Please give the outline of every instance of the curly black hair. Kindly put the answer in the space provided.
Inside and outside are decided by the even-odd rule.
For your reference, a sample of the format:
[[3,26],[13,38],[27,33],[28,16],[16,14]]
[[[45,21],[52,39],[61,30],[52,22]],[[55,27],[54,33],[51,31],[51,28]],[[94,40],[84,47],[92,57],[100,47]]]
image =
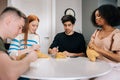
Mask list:
[[101,26],[97,25],[96,21],[95,18],[96,20],[95,16],[95,12],[98,10],[102,18],[105,19],[105,20],[109,25],[115,27],[113,26],[117,26],[120,25],[120,12],[118,8],[112,5],[108,4],[107,5],[103,5],[94,10],[91,16],[91,20],[94,26],[99,27]]
[[76,19],[75,18],[74,16],[70,15],[64,15],[61,19],[61,20],[63,24],[68,21],[69,21],[73,24],[75,24]]

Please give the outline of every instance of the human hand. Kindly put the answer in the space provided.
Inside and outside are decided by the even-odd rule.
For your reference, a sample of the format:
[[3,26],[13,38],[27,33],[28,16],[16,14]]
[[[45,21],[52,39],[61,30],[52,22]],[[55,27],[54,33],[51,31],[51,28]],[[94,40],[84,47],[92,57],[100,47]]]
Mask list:
[[11,56],[9,57],[13,60],[17,60],[16,56]]
[[53,47],[55,48],[51,49],[51,53],[55,55],[56,54],[59,52],[58,47]]
[[88,48],[95,50],[95,51],[99,51],[101,49],[97,46],[96,46],[94,42],[90,42],[88,46],[90,47]]
[[40,49],[40,45],[39,44],[35,44],[28,49],[33,50],[39,50]]
[[38,59],[38,56],[36,51],[31,51],[30,53],[29,51],[29,55],[28,53],[26,57],[28,57],[30,62],[32,62]]
[[73,54],[67,51],[62,52],[68,57],[75,56]]
[[88,58],[92,61],[96,61],[96,58],[100,56],[99,53],[98,53],[94,50],[89,48],[88,46],[86,52]]
[[96,51],[97,52],[102,53],[102,51],[105,51],[103,49],[98,46],[93,42],[91,42],[88,47],[91,49]]

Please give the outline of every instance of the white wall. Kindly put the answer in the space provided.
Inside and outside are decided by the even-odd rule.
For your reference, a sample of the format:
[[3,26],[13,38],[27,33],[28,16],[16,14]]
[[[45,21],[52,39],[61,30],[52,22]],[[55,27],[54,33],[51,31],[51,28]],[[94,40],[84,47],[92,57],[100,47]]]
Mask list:
[[82,11],[81,13],[82,9],[82,3],[81,5],[82,1],[83,0],[56,0],[56,33],[64,31],[63,25],[61,21],[62,16],[64,16],[64,11],[68,8],[73,8],[71,9],[75,10],[76,16],[76,20],[75,29],[74,27],[75,31],[80,32],[82,32]]
[[[41,36],[42,33],[42,36],[48,37],[49,35],[49,29],[50,29],[51,25],[51,22],[48,21],[52,21],[48,19],[51,19],[51,0],[34,0],[36,1],[32,0],[27,1],[29,0],[16,0],[18,1],[14,0],[11,0],[12,7],[13,6],[14,6],[18,8],[24,12],[25,14],[29,15],[30,14],[34,14],[38,16],[40,20],[39,29],[38,27],[38,32]],[[47,27],[49,26],[50,26],[50,27]]]
[[41,51],[45,53],[47,53],[48,48],[49,46],[48,47],[49,42],[49,38],[51,35],[50,36],[51,32],[51,0],[10,0],[8,5],[11,6],[13,6],[19,9],[24,12],[27,16],[30,14],[34,14],[38,16],[40,20],[39,26],[37,32],[40,36]]

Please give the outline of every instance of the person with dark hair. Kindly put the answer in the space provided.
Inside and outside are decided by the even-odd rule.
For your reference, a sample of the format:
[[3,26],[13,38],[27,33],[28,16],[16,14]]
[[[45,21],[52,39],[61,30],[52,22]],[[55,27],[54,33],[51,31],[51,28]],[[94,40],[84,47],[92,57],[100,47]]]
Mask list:
[[[119,29],[120,29],[120,25],[119,25],[117,26],[115,27]],[[120,12],[120,6],[117,7]]]
[[16,37],[19,33],[21,33],[23,27],[24,27],[26,19],[26,17],[22,12],[17,9],[13,7],[6,7],[0,15],[0,80],[17,80],[19,77],[21,75],[29,69],[30,65],[30,63],[36,60],[38,56],[37,57],[37,53],[34,50],[23,59],[19,61],[15,61],[10,58],[7,53],[7,49],[6,51],[4,44],[4,40],[6,40],[8,38],[12,39]]
[[112,67],[113,68],[111,72],[108,74],[107,75],[96,78],[95,80],[120,80],[119,74],[120,74],[119,68],[120,70],[120,63],[119,65],[120,59],[120,30],[114,27],[120,25],[120,13],[116,6],[111,5],[107,4],[109,5],[103,5],[99,7],[93,11],[91,18],[93,25],[97,26],[95,27],[101,27],[95,31],[91,37],[91,39],[88,45],[88,47],[96,51],[99,55],[97,58],[97,59],[108,62]]
[[85,56],[86,49],[85,45],[85,41],[83,35],[80,33],[73,31],[73,30],[75,23],[76,20],[75,17],[74,17],[70,15],[66,15],[62,17],[61,20],[64,26],[64,30],[66,31],[57,34],[54,39],[53,43],[51,44],[49,49],[48,52],[50,54],[55,54],[59,52],[61,52],[65,53],[67,57],[74,57]]

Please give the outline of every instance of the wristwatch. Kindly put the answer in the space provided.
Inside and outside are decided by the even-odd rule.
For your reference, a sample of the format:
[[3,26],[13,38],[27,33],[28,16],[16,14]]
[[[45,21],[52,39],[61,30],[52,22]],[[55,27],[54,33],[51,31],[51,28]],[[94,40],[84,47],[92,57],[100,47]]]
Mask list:
[[64,13],[66,15],[71,15],[75,17],[75,11],[71,8],[67,8]]

